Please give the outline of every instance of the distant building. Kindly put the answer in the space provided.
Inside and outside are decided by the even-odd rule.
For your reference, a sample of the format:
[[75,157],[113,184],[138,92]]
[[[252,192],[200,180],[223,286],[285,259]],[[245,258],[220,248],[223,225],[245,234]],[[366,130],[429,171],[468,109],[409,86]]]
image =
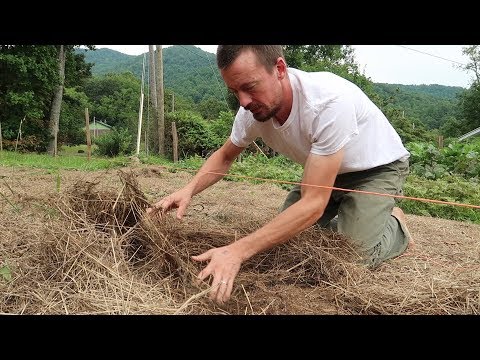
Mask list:
[[[95,121],[97,122],[92,122],[89,124],[90,136],[93,138],[101,136],[111,131],[112,130],[112,126],[100,121]],[[85,127],[83,129],[85,132]]]
[[461,141],[468,138],[472,136],[480,135],[480,127],[479,127],[461,136],[458,140]]

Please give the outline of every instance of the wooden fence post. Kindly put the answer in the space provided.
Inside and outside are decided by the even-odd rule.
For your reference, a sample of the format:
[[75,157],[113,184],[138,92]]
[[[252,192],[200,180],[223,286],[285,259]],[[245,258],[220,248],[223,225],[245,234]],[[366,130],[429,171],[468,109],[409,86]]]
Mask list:
[[172,124],[172,141],[173,153],[173,157],[174,163],[178,162],[178,136],[176,128],[176,124],[174,120],[171,124]]
[[89,126],[89,115],[88,108],[85,108],[85,114],[86,128],[85,126],[86,132],[87,150],[87,159],[90,160],[91,154],[91,142]]
[[440,135],[438,138],[438,148],[441,149],[443,148],[444,144],[444,140],[443,136]]

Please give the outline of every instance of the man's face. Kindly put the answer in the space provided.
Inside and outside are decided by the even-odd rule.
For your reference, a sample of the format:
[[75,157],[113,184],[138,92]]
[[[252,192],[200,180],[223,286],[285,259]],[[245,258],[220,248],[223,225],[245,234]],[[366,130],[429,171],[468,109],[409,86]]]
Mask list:
[[230,91],[235,94],[241,106],[252,112],[254,118],[259,121],[264,122],[276,115],[280,108],[282,97],[282,88],[278,77],[278,73],[276,67],[270,74],[262,64],[258,62],[254,53],[250,50],[246,50],[240,54],[234,62],[229,66],[221,71],[224,81]]

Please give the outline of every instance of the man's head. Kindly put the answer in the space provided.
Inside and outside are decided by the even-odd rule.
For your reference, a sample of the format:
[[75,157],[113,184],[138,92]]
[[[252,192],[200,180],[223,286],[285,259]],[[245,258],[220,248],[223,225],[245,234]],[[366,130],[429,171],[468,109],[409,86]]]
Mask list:
[[217,49],[217,64],[220,70],[225,83],[230,91],[235,94],[241,105],[247,110],[251,111],[255,119],[263,122],[279,115],[278,113],[282,110],[285,89],[283,83],[287,77],[286,71],[287,67],[283,53],[282,45],[219,45]]
[[279,57],[284,58],[283,49],[281,45],[219,45],[217,48],[217,65],[220,70],[222,70],[231,65],[242,52],[246,50],[251,50],[256,56],[258,61],[271,73]]

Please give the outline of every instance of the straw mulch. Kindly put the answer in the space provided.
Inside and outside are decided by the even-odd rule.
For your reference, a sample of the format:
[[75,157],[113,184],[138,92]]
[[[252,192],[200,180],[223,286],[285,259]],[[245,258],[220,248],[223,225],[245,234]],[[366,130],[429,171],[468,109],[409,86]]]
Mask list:
[[[1,187],[0,258],[0,312],[12,314],[477,314],[480,309],[480,282],[479,253],[480,227],[472,225],[464,233],[463,239],[443,239],[430,248],[421,242],[413,252],[389,262],[372,271],[357,264],[358,257],[340,235],[310,228],[285,244],[252,258],[243,265],[237,277],[230,301],[221,306],[208,299],[209,283],[196,284],[195,277],[205,264],[199,264],[189,258],[211,248],[225,245],[254,230],[274,215],[273,207],[266,206],[255,218],[247,204],[257,201],[261,192],[235,200],[229,194],[215,198],[216,193],[203,195],[201,204],[193,204],[190,215],[178,222],[171,213],[161,219],[144,216],[150,201],[172,191],[157,189],[149,202],[137,180],[150,177],[174,183],[173,187],[179,187],[179,182],[188,181],[188,175],[175,183],[175,175],[141,169],[120,171],[116,175],[100,176],[93,180],[78,179],[59,193],[22,193],[19,180],[6,179]],[[222,182],[217,190],[236,188],[233,192],[238,195],[262,188],[257,185]],[[235,201],[244,212],[228,210],[228,204]]]

